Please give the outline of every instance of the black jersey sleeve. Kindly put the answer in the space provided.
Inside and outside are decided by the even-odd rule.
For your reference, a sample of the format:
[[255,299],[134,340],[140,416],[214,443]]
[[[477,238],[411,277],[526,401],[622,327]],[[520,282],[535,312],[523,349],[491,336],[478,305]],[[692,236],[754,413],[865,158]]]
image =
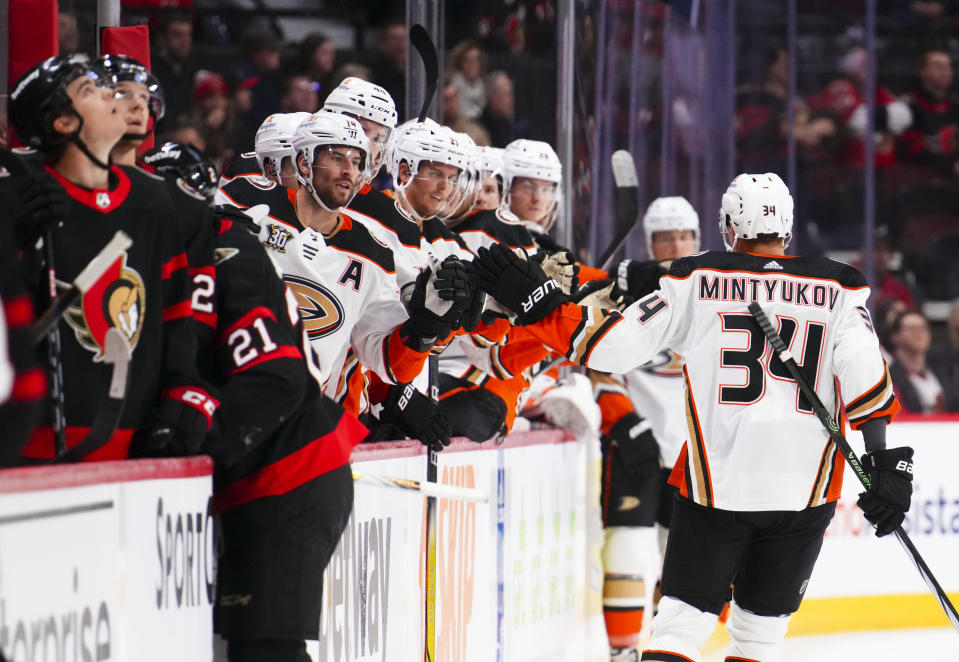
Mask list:
[[212,348],[214,374],[209,377],[220,386],[220,406],[215,417],[216,439],[213,452],[229,466],[255,448],[300,407],[309,393],[318,398],[320,393],[305,363],[313,357],[307,354],[295,300],[288,298],[285,287],[250,228],[241,221],[226,218],[219,221],[220,231],[216,241],[217,307],[218,331]]

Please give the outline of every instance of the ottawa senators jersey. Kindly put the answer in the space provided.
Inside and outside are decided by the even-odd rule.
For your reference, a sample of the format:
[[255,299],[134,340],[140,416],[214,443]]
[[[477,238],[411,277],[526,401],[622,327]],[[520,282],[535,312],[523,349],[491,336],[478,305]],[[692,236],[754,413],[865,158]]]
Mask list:
[[899,408],[866,304],[870,292],[861,274],[851,266],[823,258],[707,252],[677,260],[660,282],[661,288],[620,313],[566,304],[542,321],[526,328],[572,360],[604,372],[623,373],[647,362],[667,346],[686,358],[683,374],[689,439],[683,458],[685,478],[682,493],[703,506],[742,511],[797,510],[837,500],[841,486],[843,463],[828,435],[747,310],[749,302],[759,302],[824,402],[839,418],[841,401],[854,428],[875,417],[894,417]]
[[[406,383],[419,373],[428,356],[428,352],[416,352],[404,345],[398,328],[409,318],[400,298],[392,255],[388,248],[376,240],[364,226],[341,213],[338,227],[328,237],[303,226],[292,227],[266,218],[262,223],[259,238],[282,271],[284,280],[296,296],[308,338],[318,357],[324,392],[332,396],[344,393],[343,386],[358,367],[356,360],[388,383]],[[355,362],[350,355],[351,346],[355,354]]]
[[314,478],[346,464],[355,445],[366,435],[366,429],[329,399],[320,395],[317,367],[305,335],[295,295],[285,287],[255,234],[259,229],[244,220],[218,218],[215,245],[216,293],[214,301],[218,325],[203,354],[202,375],[219,388],[220,405],[214,418],[215,443],[212,451],[218,466],[214,474],[214,509],[216,513],[255,499],[288,493]]
[[252,175],[242,175],[221,184],[214,198],[214,203],[218,205],[229,205],[242,209],[246,209],[261,204],[269,205],[269,217],[295,227],[298,223],[294,202],[295,190],[289,190],[258,174]]
[[[176,217],[163,183],[136,168],[112,166],[109,176],[109,189],[89,190],[71,183],[47,166],[46,171],[64,188],[72,203],[62,225],[54,230],[54,257],[58,291],[65,291],[80,272],[120,229],[130,236],[133,243],[76,305],[67,310],[59,325],[62,348],[61,359],[64,382],[67,446],[74,446],[85,437],[107,393],[113,368],[104,361],[106,332],[112,327],[120,330],[132,349],[125,404],[117,429],[108,443],[85,458],[91,460],[127,458],[132,438],[164,389],[198,383],[195,364],[196,338],[191,312],[191,292],[187,260],[179,235],[169,219]],[[48,421],[36,429],[23,454],[30,458],[50,458],[54,456],[53,432]],[[38,306],[46,304],[43,296],[39,296]]]

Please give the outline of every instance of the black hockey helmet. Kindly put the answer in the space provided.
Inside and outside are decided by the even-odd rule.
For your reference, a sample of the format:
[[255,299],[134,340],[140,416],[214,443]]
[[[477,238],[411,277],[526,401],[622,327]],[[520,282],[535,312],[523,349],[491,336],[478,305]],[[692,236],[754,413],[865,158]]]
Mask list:
[[[112,78],[90,64],[89,60],[84,54],[67,56],[55,56],[47,59],[32,68],[18,79],[9,97],[9,118],[17,137],[24,143],[42,151],[51,151],[70,141],[76,142],[83,151],[87,151],[77,137],[84,120],[76,111],[66,91],[67,86],[78,78],[85,76],[91,78],[97,85],[108,87],[113,85]],[[53,128],[53,120],[65,114],[74,114],[80,121],[80,127],[72,134],[62,134]]]
[[150,72],[148,68],[130,56],[117,54],[106,54],[96,60],[97,67],[114,78],[115,82],[130,81],[142,84],[147,88],[150,97],[148,106],[150,114],[156,123],[165,116],[165,98],[159,80]]
[[187,143],[168,142],[148,152],[143,157],[143,162],[154,168],[157,175],[167,178],[179,179],[193,191],[209,199],[213,198],[219,186],[219,176],[212,160],[192,145]]

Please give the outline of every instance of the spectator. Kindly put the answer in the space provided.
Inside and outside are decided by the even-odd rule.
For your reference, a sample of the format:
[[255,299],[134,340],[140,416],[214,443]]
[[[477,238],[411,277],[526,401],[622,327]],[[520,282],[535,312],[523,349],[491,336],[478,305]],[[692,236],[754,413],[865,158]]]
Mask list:
[[73,14],[61,11],[58,15],[58,27],[59,55],[71,55],[80,51],[80,38],[77,19]]
[[161,131],[176,124],[186,116],[190,110],[193,88],[193,76],[197,68],[191,59],[193,31],[192,23],[189,16],[176,13],[162,16],[152,36],[151,42],[156,46],[151,55],[151,70],[160,82],[166,101],[166,113],[164,119],[159,122],[157,129]]
[[930,364],[936,366],[942,375],[944,388],[951,398],[947,398],[946,405],[947,411],[954,412],[959,411],[959,298],[954,302],[950,317],[947,321],[947,337],[944,344],[930,351]]
[[266,116],[279,111],[280,80],[280,71],[281,57],[279,47],[275,37],[269,29],[255,27],[245,31],[241,38],[241,49],[245,56],[237,68],[237,80],[250,89],[250,109],[245,118],[250,124],[257,126]]
[[280,112],[285,113],[304,112],[313,113],[318,110],[318,96],[319,84],[302,74],[294,74],[283,79],[280,86]]
[[901,21],[904,26],[913,31],[920,32],[928,30],[931,24],[939,19],[948,19],[950,14],[954,15],[956,10],[956,3],[952,0],[894,0],[888,10],[891,15]]
[[364,65],[354,62],[347,62],[338,68],[334,73],[331,80],[333,81],[331,89],[335,89],[343,80],[349,77],[357,78],[369,82],[373,82],[374,77],[370,68]]
[[937,48],[928,50],[921,55],[918,70],[918,86],[908,95],[908,102],[913,118],[913,125],[902,136],[903,151],[906,158],[935,167],[941,174],[948,177],[959,174],[959,106],[951,93],[953,78],[953,71],[949,55],[946,51]]
[[[832,81],[817,95],[808,101],[814,113],[831,113],[835,116],[844,135],[838,144],[835,156],[838,165],[861,168],[864,164],[865,145],[863,140],[867,123],[867,108],[864,96],[864,88],[867,75],[867,53],[863,47],[853,47],[839,61],[841,76]],[[873,138],[875,142],[875,166],[880,169],[895,164],[895,137],[901,134],[911,125],[912,117],[908,106],[893,95],[886,87],[876,84],[874,101],[876,110],[873,126]]]
[[232,147],[236,122],[235,115],[230,103],[229,90],[223,77],[216,73],[205,70],[199,70],[195,78],[194,91],[194,105],[192,117],[204,127],[207,145],[205,151],[216,164],[219,171],[223,172],[223,165],[229,161],[232,156]]
[[404,112],[407,42],[407,31],[405,23],[401,20],[392,20],[383,27],[380,37],[378,55],[372,63],[370,68],[374,77],[372,81],[384,88],[396,102],[400,123],[405,119]]
[[[896,299],[902,301],[909,310],[915,309],[915,304],[912,290],[903,280],[894,273],[901,267],[901,255],[893,249],[891,237],[885,227],[877,228],[874,243],[874,253],[873,264],[875,272],[875,286],[879,299]],[[915,282],[911,274],[904,274],[905,279]]]
[[318,101],[321,106],[333,86],[333,76],[336,66],[336,55],[335,46],[332,40],[324,34],[314,32],[307,35],[298,47],[295,64],[295,70],[320,84]]
[[206,130],[202,123],[188,120],[184,120],[175,126],[165,137],[166,141],[189,144],[196,148],[202,152],[206,152],[207,146],[207,141],[205,137]]
[[442,101],[442,123],[455,131],[467,134],[478,146],[489,146],[490,138],[485,129],[476,122],[462,116],[458,88],[454,83],[449,83],[443,88]]
[[477,120],[481,115],[486,104],[486,87],[483,79],[484,67],[484,56],[478,44],[472,40],[466,40],[456,45],[453,49],[450,56],[450,64],[451,72],[449,80],[457,88],[459,99],[459,115],[468,120]]
[[[736,109],[736,130],[738,170],[752,172],[785,172],[786,158],[788,147],[788,55],[785,49],[777,48],[770,52],[762,84],[745,85],[737,92]],[[821,113],[811,117],[808,109],[801,100],[797,100],[798,107],[795,114],[797,143],[804,156],[814,159],[820,149],[836,132],[835,122],[826,114]]]
[[878,299],[873,316],[876,332],[880,342],[880,349],[886,362],[892,364],[894,348],[891,337],[893,324],[898,317],[910,309],[900,299]]
[[509,76],[503,71],[494,71],[487,76],[486,85],[489,92],[486,106],[481,116],[481,122],[488,132],[492,146],[503,148],[513,140],[514,136],[513,111],[513,83]]
[[945,388],[950,385],[944,374],[938,374],[941,366],[929,364],[928,355],[931,342],[931,334],[928,322],[924,315],[917,311],[907,311],[895,319],[891,331],[891,338],[894,348],[894,360],[890,368],[890,373],[896,394],[904,410],[916,413],[933,414],[947,411],[947,404],[954,404],[955,393],[950,393]]

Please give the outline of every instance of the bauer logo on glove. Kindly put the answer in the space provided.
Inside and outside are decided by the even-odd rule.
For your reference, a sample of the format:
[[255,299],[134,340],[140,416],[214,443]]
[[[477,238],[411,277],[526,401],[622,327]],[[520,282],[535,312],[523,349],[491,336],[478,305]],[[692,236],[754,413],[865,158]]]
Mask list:
[[551,279],[536,287],[525,300],[521,302],[523,313],[529,312],[535,304],[542,300],[550,291],[557,289],[561,289],[559,284],[554,280]]

